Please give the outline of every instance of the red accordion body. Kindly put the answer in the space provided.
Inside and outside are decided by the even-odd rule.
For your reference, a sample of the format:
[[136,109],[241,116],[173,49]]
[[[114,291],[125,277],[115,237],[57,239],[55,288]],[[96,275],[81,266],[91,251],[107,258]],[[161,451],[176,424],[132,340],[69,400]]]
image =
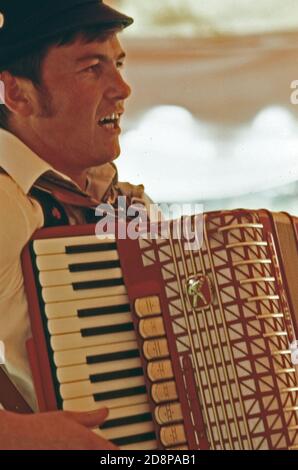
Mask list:
[[93,410],[105,405],[112,409],[102,431],[106,437],[125,449],[295,449],[298,445],[298,293],[297,285],[298,265],[298,220],[285,214],[273,214],[266,211],[237,210],[205,214],[203,243],[200,249],[188,250],[184,238],[164,238],[128,240],[97,240],[94,226],[43,229],[37,232],[23,255],[24,276],[30,311],[33,337],[28,347],[40,410],[45,411],[60,408],[71,410]]

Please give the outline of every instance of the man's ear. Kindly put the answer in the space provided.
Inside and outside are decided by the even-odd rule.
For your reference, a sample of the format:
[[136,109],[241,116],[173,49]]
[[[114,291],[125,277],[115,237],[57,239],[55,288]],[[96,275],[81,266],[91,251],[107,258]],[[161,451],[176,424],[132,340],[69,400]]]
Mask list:
[[9,71],[3,71],[0,78],[3,84],[2,86],[4,90],[4,102],[7,107],[11,112],[20,116],[25,117],[31,115],[34,109],[33,104],[33,84],[28,80],[21,78],[13,76]]

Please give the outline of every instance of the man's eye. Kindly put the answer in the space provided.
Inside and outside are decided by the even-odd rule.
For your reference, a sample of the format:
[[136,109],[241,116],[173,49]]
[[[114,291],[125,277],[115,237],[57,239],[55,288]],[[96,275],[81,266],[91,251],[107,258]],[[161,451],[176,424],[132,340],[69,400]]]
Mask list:
[[87,67],[89,68],[84,69],[84,72],[91,73],[98,72],[100,64],[96,64],[94,65]]

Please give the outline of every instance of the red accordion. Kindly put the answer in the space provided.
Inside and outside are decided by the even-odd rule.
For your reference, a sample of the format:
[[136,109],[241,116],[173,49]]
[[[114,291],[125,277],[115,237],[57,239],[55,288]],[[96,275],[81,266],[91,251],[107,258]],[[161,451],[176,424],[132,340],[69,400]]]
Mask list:
[[130,449],[298,449],[298,219],[282,213],[274,214],[264,210],[256,211],[238,210],[209,213],[203,216],[204,230],[202,247],[193,250],[187,249],[184,238],[169,236],[129,240],[96,238],[94,225],[42,229],[36,233],[23,255],[24,276],[30,311],[33,337],[28,344],[28,348],[40,410],[93,410],[107,405],[110,409],[110,415],[100,431],[123,450]]

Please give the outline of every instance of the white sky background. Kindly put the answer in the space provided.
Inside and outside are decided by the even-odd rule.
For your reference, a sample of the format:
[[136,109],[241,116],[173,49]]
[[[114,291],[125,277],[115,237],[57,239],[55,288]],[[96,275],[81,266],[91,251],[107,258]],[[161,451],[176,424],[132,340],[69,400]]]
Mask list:
[[222,34],[242,34],[271,31],[292,30],[298,30],[298,0],[114,0],[114,4],[135,18],[135,25],[127,30],[127,35],[156,36],[170,35],[181,36],[204,36]]

